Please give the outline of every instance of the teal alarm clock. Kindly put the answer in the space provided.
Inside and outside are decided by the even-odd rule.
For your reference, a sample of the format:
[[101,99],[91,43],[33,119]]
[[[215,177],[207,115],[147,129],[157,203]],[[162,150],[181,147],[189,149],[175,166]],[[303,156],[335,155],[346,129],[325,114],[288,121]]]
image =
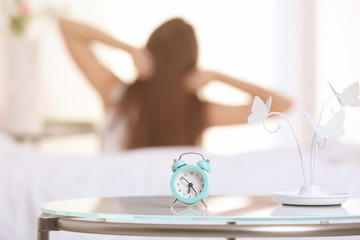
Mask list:
[[[204,158],[201,154],[194,152],[188,152],[180,155],[179,159],[174,159],[174,162],[172,166],[173,175],[172,175],[170,183],[171,190],[176,199],[173,203],[172,206],[178,201],[187,204],[194,204],[200,201],[207,207],[206,203],[203,201],[209,196],[209,183],[207,175],[211,170],[209,160]],[[196,165],[188,164],[180,159],[185,155],[189,155],[189,154],[202,156],[202,160],[198,161]]]

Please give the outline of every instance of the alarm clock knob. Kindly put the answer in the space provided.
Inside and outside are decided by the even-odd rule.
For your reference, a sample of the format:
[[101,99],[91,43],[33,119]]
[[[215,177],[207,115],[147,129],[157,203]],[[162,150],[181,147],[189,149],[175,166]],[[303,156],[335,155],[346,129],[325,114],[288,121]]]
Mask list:
[[178,160],[174,159],[174,162],[172,166],[172,171],[175,172],[178,168],[183,166],[186,165],[186,162],[182,160]]
[[209,172],[211,171],[211,168],[209,162],[211,161],[208,159],[204,160],[202,160],[197,162],[198,167],[199,166],[206,171]]

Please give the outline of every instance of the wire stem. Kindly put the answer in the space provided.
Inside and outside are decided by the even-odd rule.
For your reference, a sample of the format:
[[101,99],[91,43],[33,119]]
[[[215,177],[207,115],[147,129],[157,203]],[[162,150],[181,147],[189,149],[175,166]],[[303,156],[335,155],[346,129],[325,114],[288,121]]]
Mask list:
[[[324,139],[324,142],[321,146],[320,143],[318,141],[318,136],[315,131],[314,134],[311,146],[310,166],[310,184],[313,184],[315,172],[315,168],[318,152],[318,147],[323,148],[325,147],[326,139]],[[334,94],[330,96],[326,99],[326,100],[322,107],[318,121],[320,125],[321,123],[322,117],[326,106],[331,99],[331,98],[336,97],[336,98],[341,100],[342,102],[341,96],[338,94]],[[344,105],[340,102],[340,107],[341,107],[340,111],[336,113],[332,108],[331,111],[334,115],[341,113],[339,112],[343,110]]]
[[277,132],[281,127],[280,124],[275,130],[271,130],[268,128],[267,127],[265,122],[266,118],[272,115],[278,115],[284,118],[287,122],[291,129],[297,145],[297,147],[299,154],[302,170],[304,180],[304,184],[307,185],[307,182],[305,173],[303,160],[302,153],[299,142],[297,138],[293,127],[291,123],[287,117],[283,114],[279,112],[270,112],[267,116],[263,121],[263,125],[266,131],[273,133]]

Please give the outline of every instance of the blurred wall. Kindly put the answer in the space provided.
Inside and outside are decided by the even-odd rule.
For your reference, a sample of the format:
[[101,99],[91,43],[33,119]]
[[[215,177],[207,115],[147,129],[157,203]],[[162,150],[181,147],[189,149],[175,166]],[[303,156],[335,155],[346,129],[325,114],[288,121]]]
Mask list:
[[6,76],[6,60],[5,56],[6,46],[5,42],[6,32],[6,27],[4,23],[5,22],[0,21],[0,130],[3,130],[5,127],[5,117],[6,113],[5,112],[6,107],[5,86],[6,80],[5,82]]
[[[153,28],[169,17],[181,16],[194,25],[199,39],[200,49],[200,67],[213,68],[266,87],[277,89],[293,99],[295,107],[289,116],[304,145],[308,142],[313,132],[303,115],[304,110],[316,117],[325,98],[331,93],[325,81],[329,80],[341,90],[350,83],[359,80],[360,36],[359,1],[325,0],[261,0],[197,1],[186,0],[176,3],[164,0],[135,0],[126,2],[115,0],[76,0],[33,0],[37,9],[53,4],[68,17],[91,24],[122,39],[142,47]],[[41,44],[41,79],[43,83],[45,118],[85,120],[99,123],[104,118],[99,97],[73,63],[66,50],[54,20],[41,23],[39,40]],[[222,153],[231,153],[251,150],[271,148],[277,145],[293,145],[293,138],[286,127],[277,134],[268,133],[260,126],[240,126],[210,129],[205,135],[206,148]],[[102,46],[96,46],[95,50],[106,65],[123,78],[130,82],[136,74],[128,55]],[[204,95],[212,100],[230,104],[235,104],[246,100],[247,96],[215,82],[206,88]],[[356,133],[359,117],[355,109],[350,111],[347,123],[345,141],[359,144],[360,140]],[[0,84],[4,83],[5,69],[0,69]],[[0,101],[0,113],[5,102]],[[4,60],[4,56],[0,56],[0,63]],[[0,35],[0,43],[4,37]],[[0,48],[7,48],[3,44]]]
[[[199,65],[204,68],[210,68],[222,71],[232,76],[244,79],[250,82],[274,89],[278,87],[276,79],[276,21],[277,6],[275,0],[238,1],[234,0],[224,2],[214,1],[195,1],[187,0],[176,3],[162,0],[147,1],[137,0],[126,2],[114,0],[62,1],[65,6],[65,16],[90,24],[138,46],[143,46],[151,32],[162,22],[171,17],[183,17],[194,26],[198,37],[200,48]],[[91,87],[73,63],[66,50],[55,23],[50,21],[42,33],[42,61],[41,72],[43,84],[46,113],[47,118],[84,119],[97,122],[101,122],[103,115],[98,95]],[[214,128],[207,130],[204,141],[206,149],[229,154],[236,152],[270,148],[275,145],[277,136],[265,133],[261,127],[255,126],[235,126],[237,127]],[[134,78],[135,72],[130,58],[124,53],[98,45],[95,50],[106,65],[123,78],[130,81]],[[205,97],[218,102],[229,104],[236,104],[248,99],[247,95],[242,94],[223,84],[213,83],[208,86],[203,93]],[[258,140],[252,136],[258,136],[262,140],[260,145]]]
[[[328,80],[336,89],[340,93],[348,86],[353,83],[360,82],[360,0],[346,0],[348,1],[334,0],[330,1],[324,0],[317,0],[317,33],[316,54],[317,58],[316,65],[317,68],[316,101],[315,100],[318,112],[321,106],[331,91],[327,83]],[[339,139],[340,141],[353,144],[360,144],[360,108],[356,108],[346,107],[345,132],[344,136]]]

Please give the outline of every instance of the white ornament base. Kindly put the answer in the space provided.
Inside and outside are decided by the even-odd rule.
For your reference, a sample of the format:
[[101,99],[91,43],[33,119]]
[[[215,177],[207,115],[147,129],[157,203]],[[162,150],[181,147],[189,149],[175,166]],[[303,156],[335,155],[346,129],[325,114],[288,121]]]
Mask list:
[[345,202],[352,194],[346,193],[324,193],[318,185],[306,185],[301,187],[300,191],[288,191],[272,192],[271,195],[274,199],[276,201],[282,204],[287,205],[293,205],[314,206],[324,206],[339,205]]

